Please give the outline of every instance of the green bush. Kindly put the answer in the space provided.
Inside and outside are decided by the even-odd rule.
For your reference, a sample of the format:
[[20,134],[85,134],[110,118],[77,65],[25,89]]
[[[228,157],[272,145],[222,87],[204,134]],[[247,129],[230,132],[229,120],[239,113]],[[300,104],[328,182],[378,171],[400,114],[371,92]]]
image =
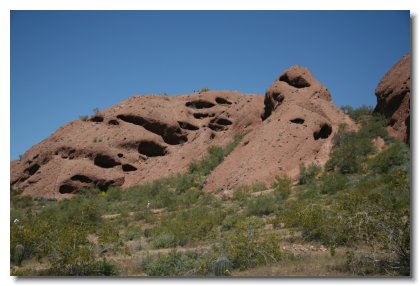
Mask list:
[[276,199],[274,195],[261,195],[249,200],[248,202],[246,211],[248,215],[260,216],[264,215],[268,215],[276,211],[278,207],[277,206]]
[[355,109],[351,106],[347,105],[340,108],[345,113],[349,115],[355,122],[360,123],[366,120],[366,118],[370,117],[371,116],[373,112],[373,108],[370,106],[363,105]]
[[118,234],[108,225],[102,221],[101,215],[97,206],[83,197],[79,197],[71,200],[64,200],[60,202],[54,202],[34,213],[29,212],[24,216],[20,220],[17,224],[11,222],[10,228],[11,232],[11,255],[13,255],[13,249],[19,244],[23,246],[25,250],[25,257],[35,256],[40,259],[44,257],[47,258],[51,266],[49,272],[52,275],[98,275],[97,268],[97,263],[95,251],[96,246],[87,239],[88,234],[97,233],[99,246],[105,246],[118,245],[119,241]]
[[291,179],[286,176],[278,175],[275,176],[275,181],[272,185],[273,190],[274,188],[274,193],[276,197],[277,201],[281,201],[287,199],[291,192],[292,188],[292,183]]
[[380,153],[370,162],[370,168],[371,172],[385,174],[394,169],[406,166],[408,166],[409,160],[409,148],[405,145],[400,143],[396,143]]
[[173,236],[175,245],[184,245],[191,242],[201,241],[214,236],[215,227],[221,223],[222,219],[221,213],[207,207],[195,207],[195,208],[179,211],[174,214],[170,214],[162,217],[160,222],[152,231],[155,237],[158,237],[164,235],[169,235]]
[[312,164],[307,167],[302,163],[301,165],[300,163],[300,174],[299,172],[298,182],[300,185],[308,183],[312,180],[320,173],[321,169],[318,165],[314,164]]
[[363,161],[367,155],[374,153],[375,149],[371,138],[365,133],[349,131],[345,126],[340,126],[340,127],[333,140],[334,146],[329,159],[325,167],[328,170],[336,170],[344,174],[353,174],[362,171],[362,165]]
[[228,257],[229,261],[231,261],[233,268],[242,270],[260,265],[266,265],[278,262],[281,260],[292,256],[281,251],[279,246],[280,240],[276,234],[267,234],[262,228],[263,224],[256,217],[251,217],[239,223],[236,229],[232,232],[225,235],[221,244],[221,253]]
[[325,173],[321,176],[320,181],[320,193],[323,194],[333,194],[337,192],[338,191],[345,189],[348,183],[348,180],[346,176],[336,172],[331,172],[333,173]]
[[173,250],[169,254],[163,255],[160,254],[155,258],[145,262],[144,269],[145,273],[149,276],[190,276],[197,275],[200,271],[201,267],[200,256],[195,252],[184,252],[184,253]]
[[127,229],[129,230],[126,230],[124,236],[124,240],[128,241],[132,241],[138,239],[141,235],[140,231],[131,229]]
[[170,233],[162,233],[158,235],[157,235],[152,242],[153,249],[154,248],[166,248],[175,247],[177,243],[177,242],[174,235]]
[[233,201],[245,202],[250,196],[251,191],[252,191],[250,187],[248,186],[241,185],[234,188],[232,198]]
[[221,224],[222,226],[222,230],[224,231],[233,229],[235,226],[246,218],[245,214],[241,213],[232,213],[234,214],[230,214],[226,215]]

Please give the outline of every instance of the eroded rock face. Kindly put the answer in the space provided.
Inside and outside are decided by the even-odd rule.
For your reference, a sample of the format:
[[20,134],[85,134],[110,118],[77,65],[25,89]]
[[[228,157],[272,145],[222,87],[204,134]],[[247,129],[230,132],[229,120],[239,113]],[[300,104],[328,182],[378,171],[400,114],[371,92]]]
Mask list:
[[264,108],[261,125],[246,134],[242,142],[212,173],[209,177],[205,189],[210,190],[231,190],[236,186],[243,184],[250,185],[258,182],[262,182],[269,186],[277,174],[285,174],[293,178],[298,176],[300,163],[307,165],[313,163],[323,166],[328,159],[332,145],[332,139],[340,124],[345,123],[352,129],[357,128],[351,119],[335,106],[328,91],[305,67],[293,66],[280,75],[267,90],[264,101]]
[[113,186],[128,187],[186,171],[189,163],[202,157],[210,145],[224,146],[234,139],[235,134],[249,132],[261,122],[260,114],[263,107],[263,99],[261,95],[224,91],[210,91],[172,97],[156,95],[135,96],[96,114],[85,121],[77,120],[64,125],[52,135],[26,152],[20,161],[11,161],[11,184],[15,188],[24,190],[23,194],[51,198],[64,198],[76,194],[84,187],[97,187],[104,191]]
[[309,70],[304,67],[298,66],[293,66],[282,73],[279,77],[267,91],[264,100],[264,111],[261,117],[263,120],[267,119],[276,108],[284,101],[285,97],[294,94],[304,94],[310,98],[318,98],[330,101],[331,100],[331,96],[327,89],[317,80],[312,75]]
[[409,54],[405,56],[390,69],[381,80],[375,91],[377,98],[377,106],[375,107],[375,111],[383,114],[390,119],[388,130],[389,134],[403,142],[409,144],[410,138],[410,95],[411,87],[411,57]]
[[298,175],[300,163],[322,165],[327,161],[332,144],[331,139],[341,123],[354,127],[353,122],[332,103],[330,93],[305,67],[293,66],[281,74],[267,91],[266,96],[226,91],[212,91],[172,97],[156,95],[135,96],[96,114],[86,121],[77,120],[64,125],[48,138],[33,147],[18,161],[11,161],[11,184],[15,188],[24,190],[24,195],[61,199],[72,196],[85,187],[97,187],[104,191],[113,186],[125,188],[186,171],[190,162],[202,158],[210,145],[225,146],[231,142],[236,134],[244,134],[243,141],[213,172],[208,178],[205,190],[209,191],[218,189],[231,190],[237,185],[261,182],[269,185],[277,175],[282,173],[292,177]]

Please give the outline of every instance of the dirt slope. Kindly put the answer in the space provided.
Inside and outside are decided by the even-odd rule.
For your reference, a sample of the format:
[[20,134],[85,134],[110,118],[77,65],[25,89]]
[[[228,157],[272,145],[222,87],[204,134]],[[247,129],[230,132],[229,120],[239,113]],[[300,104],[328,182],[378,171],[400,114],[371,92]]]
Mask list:
[[354,126],[350,119],[335,106],[327,89],[313,77],[307,69],[295,66],[289,69],[281,75],[267,91],[266,96],[228,91],[211,91],[171,97],[159,95],[135,96],[96,114],[86,121],[76,120],[61,127],[52,135],[26,152],[20,160],[11,162],[11,184],[15,188],[24,190],[24,194],[52,198],[66,198],[85,186],[96,186],[104,190],[111,186],[120,186],[124,188],[185,171],[192,160],[201,158],[211,144],[223,146],[231,142],[236,134],[246,134],[242,142],[210,176],[205,190],[232,189],[235,185],[259,182],[272,182],[276,174],[283,173],[292,176],[296,176],[301,162],[322,164],[326,162],[331,146],[331,139],[342,122]]

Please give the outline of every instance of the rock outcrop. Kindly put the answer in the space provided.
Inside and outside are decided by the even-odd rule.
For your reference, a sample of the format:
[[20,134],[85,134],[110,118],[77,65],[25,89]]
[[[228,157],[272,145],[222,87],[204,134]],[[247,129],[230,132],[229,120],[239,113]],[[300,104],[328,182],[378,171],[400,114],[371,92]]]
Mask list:
[[387,127],[388,133],[403,142],[409,144],[410,138],[410,102],[411,80],[411,56],[408,54],[399,61],[387,72],[378,85],[375,91],[377,98],[377,104],[374,111],[383,114],[390,119],[389,126]]
[[293,177],[298,174],[299,165],[314,163],[322,165],[327,161],[332,144],[331,140],[341,122],[354,127],[353,122],[333,104],[329,92],[306,68],[295,66],[285,71],[267,91],[265,98],[260,95],[226,91],[211,91],[171,97],[159,95],[135,96],[96,114],[85,121],[77,120],[64,125],[48,138],[28,150],[19,161],[11,161],[11,184],[14,188],[23,189],[25,195],[60,199],[74,195],[83,187],[96,186],[104,191],[113,185],[125,188],[163,177],[186,171],[190,162],[201,158],[211,145],[225,146],[238,134],[245,134],[242,142],[213,172],[208,178],[205,190],[209,191],[218,189],[231,190],[238,185],[260,182],[271,183],[276,175],[282,173]]
[[61,127],[52,135],[26,152],[20,160],[11,162],[11,184],[15,188],[24,190],[23,194],[51,198],[63,198],[71,196],[83,187],[94,186],[104,190],[112,186],[128,187],[185,171],[192,160],[201,158],[210,145],[224,146],[234,139],[236,134],[249,132],[261,122],[260,114],[263,107],[263,96],[226,91],[209,91],[173,97],[158,95],[135,96],[105,110],[99,112],[85,121],[76,120]]
[[270,184],[277,174],[285,174],[291,177],[297,177],[300,164],[308,165],[313,163],[321,166],[325,164],[328,159],[332,144],[332,139],[340,124],[346,124],[352,129],[356,128],[353,121],[338,108],[334,104],[331,100],[331,96],[327,89],[304,67],[294,66],[282,73],[268,89],[265,96],[261,125],[249,132],[244,138],[241,145],[236,148],[225,160],[222,164],[217,167],[208,178],[206,189],[213,190],[219,189],[230,190],[239,185],[244,184],[248,185],[260,182]]

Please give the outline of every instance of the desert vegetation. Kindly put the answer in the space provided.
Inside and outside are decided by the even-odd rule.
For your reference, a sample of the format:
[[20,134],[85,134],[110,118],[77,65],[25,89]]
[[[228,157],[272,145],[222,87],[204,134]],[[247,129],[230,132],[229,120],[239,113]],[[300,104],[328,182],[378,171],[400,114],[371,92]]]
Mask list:
[[[211,146],[204,158],[190,163],[188,172],[123,190],[111,188],[106,191],[89,188],[70,199],[56,201],[22,196],[20,191],[11,189],[10,242],[11,274],[16,276],[37,275],[81,275],[218,276],[265,276],[269,275],[338,276],[393,276],[410,275],[410,153],[408,147],[389,138],[384,127],[387,123],[385,119],[372,113],[372,108],[351,109],[346,106],[345,110],[361,127],[355,132],[343,125],[335,135],[330,158],[324,168],[314,165],[301,165],[300,174],[295,181],[279,174],[271,185],[257,184],[250,186],[237,186],[230,195],[220,190],[204,192],[203,187],[208,176],[241,141],[242,136],[238,136],[226,147]],[[379,136],[386,143],[380,151],[373,143]]]

